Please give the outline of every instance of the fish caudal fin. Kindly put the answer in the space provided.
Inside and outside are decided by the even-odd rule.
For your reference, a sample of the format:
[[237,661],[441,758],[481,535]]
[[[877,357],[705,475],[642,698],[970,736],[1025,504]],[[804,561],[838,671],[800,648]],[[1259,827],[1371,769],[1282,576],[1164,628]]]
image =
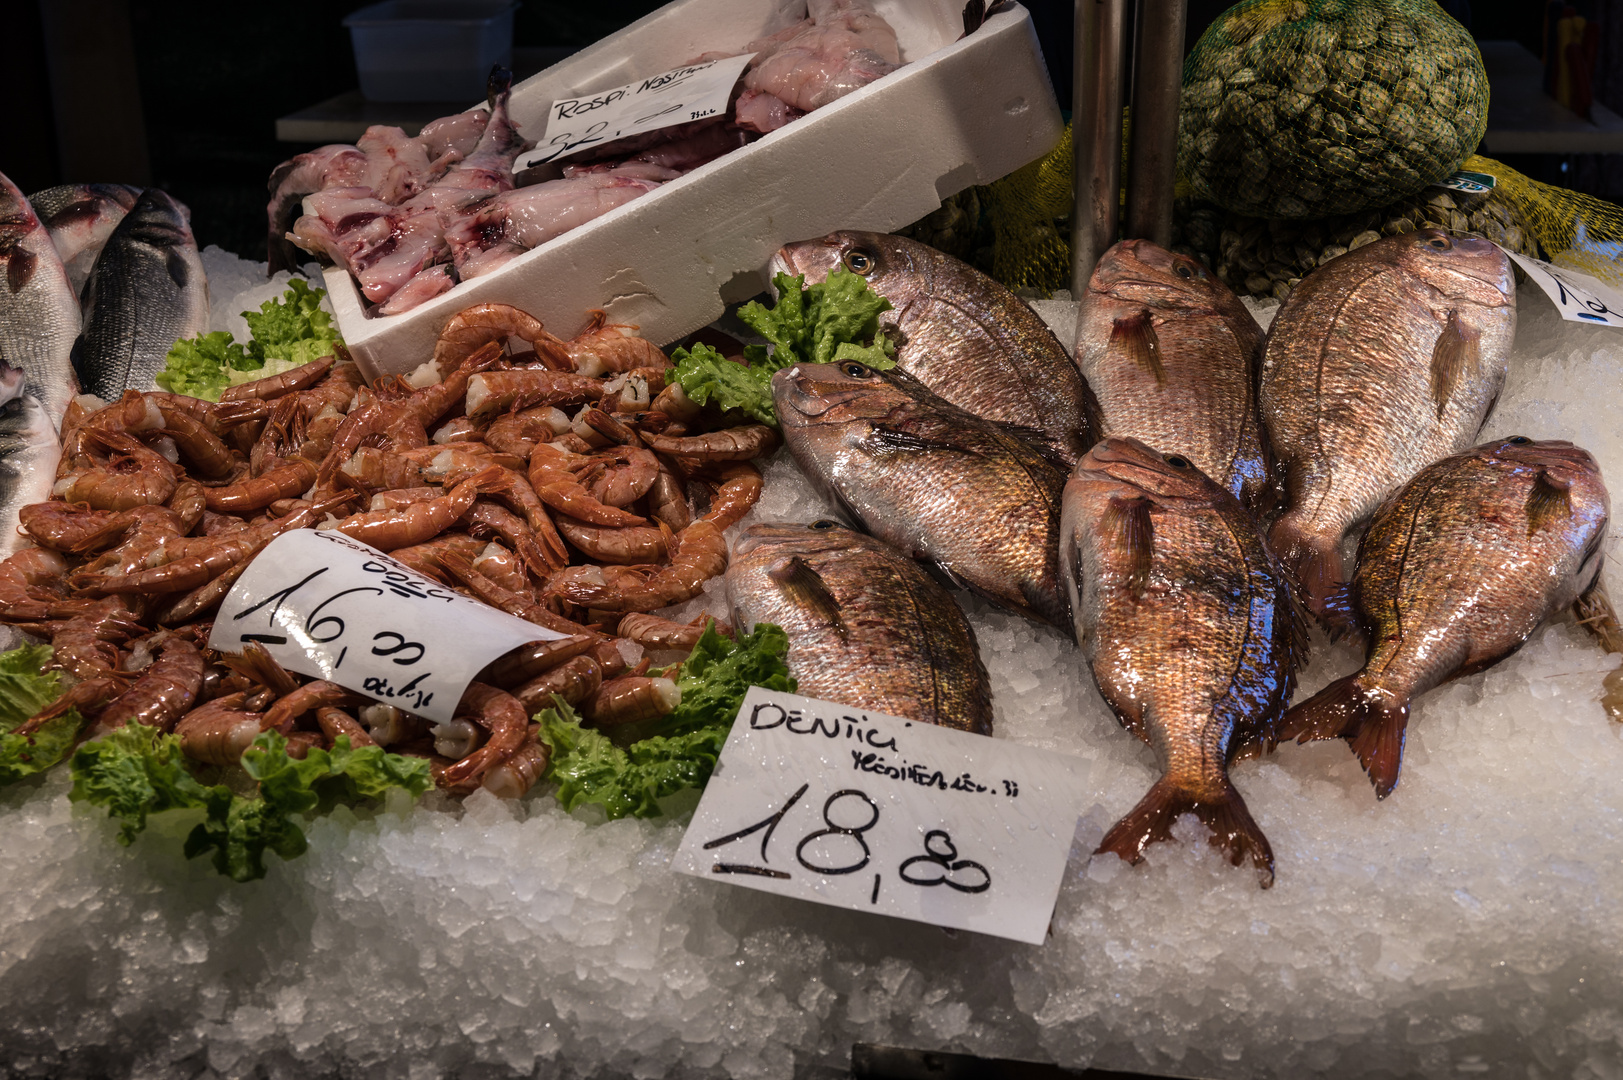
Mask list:
[[1275,522],[1269,534],[1269,545],[1279,557],[1305,607],[1323,625],[1333,638],[1339,638],[1353,627],[1350,597],[1350,589],[1341,555],[1339,538],[1306,533],[1297,527],[1287,517]]
[[1271,887],[1274,880],[1274,858],[1268,841],[1250,814],[1240,794],[1225,779],[1222,793],[1215,798],[1205,797],[1178,787],[1168,777],[1162,777],[1139,803],[1108,832],[1095,853],[1113,853],[1133,864],[1143,861],[1144,849],[1151,843],[1171,839],[1172,824],[1183,814],[1193,814],[1212,832],[1211,841],[1237,867],[1248,854],[1257,870],[1263,888]]
[[1292,739],[1302,742],[1341,737],[1347,741],[1370,779],[1380,800],[1388,797],[1398,782],[1409,714],[1408,702],[1383,691],[1367,688],[1355,674],[1332,683],[1306,701],[1290,709],[1283,718],[1279,738],[1281,742]]

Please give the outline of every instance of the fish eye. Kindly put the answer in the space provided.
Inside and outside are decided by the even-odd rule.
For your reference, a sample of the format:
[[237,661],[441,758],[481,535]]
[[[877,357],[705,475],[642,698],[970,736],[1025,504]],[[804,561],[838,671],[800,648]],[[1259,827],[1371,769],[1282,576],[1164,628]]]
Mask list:
[[846,266],[851,272],[864,276],[872,272],[876,266],[876,260],[872,254],[861,248],[855,248],[845,254],[843,260]]
[[1516,436],[1510,438],[1507,442],[1517,445],[1525,445],[1531,443],[1532,440],[1524,436]]
[[1192,279],[1195,275],[1193,269],[1185,263],[1179,263],[1174,268],[1174,272],[1179,276],[1186,279]]
[[1190,462],[1185,458],[1179,455],[1169,455],[1164,459],[1167,464],[1175,468],[1183,469],[1190,467]]
[[820,519],[811,523],[810,528],[818,530],[823,530],[832,529],[838,527],[839,523],[831,519]]
[[1433,237],[1425,242],[1428,247],[1438,251],[1446,251],[1451,249],[1453,245],[1451,240],[1446,236],[1439,235]]
[[847,361],[840,365],[841,372],[847,376],[853,378],[865,378],[871,373],[869,368],[859,362],[853,361]]

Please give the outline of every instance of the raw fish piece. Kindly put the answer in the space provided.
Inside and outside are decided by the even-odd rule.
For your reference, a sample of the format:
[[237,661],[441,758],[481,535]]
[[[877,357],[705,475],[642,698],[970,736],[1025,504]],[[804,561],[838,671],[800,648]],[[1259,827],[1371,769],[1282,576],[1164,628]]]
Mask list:
[[474,213],[454,218],[445,225],[445,238],[451,247],[458,274],[463,280],[488,273],[518,255],[659,187],[659,183],[609,172],[591,172],[507,192],[480,205]]
[[30,202],[50,233],[76,295],[80,294],[98,255],[113,231],[141,194],[142,189],[120,184],[78,184],[54,187],[30,196]]
[[403,130],[397,127],[375,125],[368,128],[355,145],[366,155],[367,161],[361,185],[369,187],[377,198],[389,204],[400,203],[421,191],[429,183],[430,167],[429,156],[423,144],[417,140],[406,136]]
[[481,107],[439,118],[424,125],[417,137],[431,160],[436,160],[453,151],[459,160],[471,154],[478,145],[491,115],[488,109]]
[[452,275],[452,268],[444,264],[437,264],[421,270],[393,293],[376,311],[381,315],[391,315],[410,310],[422,303],[453,288],[457,281]]
[[783,126],[803,114],[769,92],[754,90],[745,90],[736,100],[734,114],[735,123],[741,128],[764,134]]
[[755,59],[745,77],[746,89],[771,93],[794,108],[808,112],[848,94],[901,66],[895,32],[866,0],[811,0],[808,6],[811,23]]
[[367,161],[365,154],[352,145],[331,144],[295,157],[274,169],[269,179],[270,199],[267,205],[269,273],[294,269],[299,263],[296,244],[286,235],[293,228],[303,196],[335,187],[352,187],[363,183]]
[[61,419],[78,387],[71,356],[81,320],[79,303],[50,234],[22,192],[0,173],[0,359],[22,373],[25,391],[42,402],[52,429],[59,427]]

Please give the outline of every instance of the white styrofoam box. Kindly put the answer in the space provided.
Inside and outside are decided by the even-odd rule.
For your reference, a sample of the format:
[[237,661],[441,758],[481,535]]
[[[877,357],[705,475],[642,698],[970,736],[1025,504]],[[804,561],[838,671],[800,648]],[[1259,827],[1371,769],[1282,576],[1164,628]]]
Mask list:
[[[510,303],[540,318],[551,332],[568,338],[584,327],[589,309],[606,308],[612,321],[637,324],[648,339],[665,344],[717,319],[726,307],[766,288],[766,262],[780,245],[845,228],[887,231],[915,221],[964,188],[999,178],[1052,149],[1064,127],[1028,13],[1019,5],[994,16],[962,41],[961,0],[877,0],[876,9],[895,27],[906,67],[553,240],[400,316],[369,318],[351,275],[335,266],[325,276],[344,340],[370,377],[408,371],[427,358],[442,326],[457,312],[478,302]],[[738,0],[676,0],[623,30],[514,87],[511,110],[522,131],[536,137],[553,99],[612,87],[672,68],[707,50],[735,49],[785,22],[795,5]]]

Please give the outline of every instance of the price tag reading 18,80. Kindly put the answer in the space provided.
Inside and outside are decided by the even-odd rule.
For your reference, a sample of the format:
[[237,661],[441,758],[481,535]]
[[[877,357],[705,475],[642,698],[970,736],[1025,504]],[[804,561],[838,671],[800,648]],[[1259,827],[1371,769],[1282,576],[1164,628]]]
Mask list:
[[370,546],[332,531],[296,530],[276,538],[260,552],[223,601],[208,640],[211,649],[239,653],[250,642],[259,642],[286,668],[339,685],[436,721],[449,721],[470,680],[486,663],[523,644],[562,636],[444,588]]
[[681,872],[854,910],[869,911],[1037,944],[1045,937],[1072,843],[1088,763],[1076,758],[789,694],[751,687],[673,863]]

